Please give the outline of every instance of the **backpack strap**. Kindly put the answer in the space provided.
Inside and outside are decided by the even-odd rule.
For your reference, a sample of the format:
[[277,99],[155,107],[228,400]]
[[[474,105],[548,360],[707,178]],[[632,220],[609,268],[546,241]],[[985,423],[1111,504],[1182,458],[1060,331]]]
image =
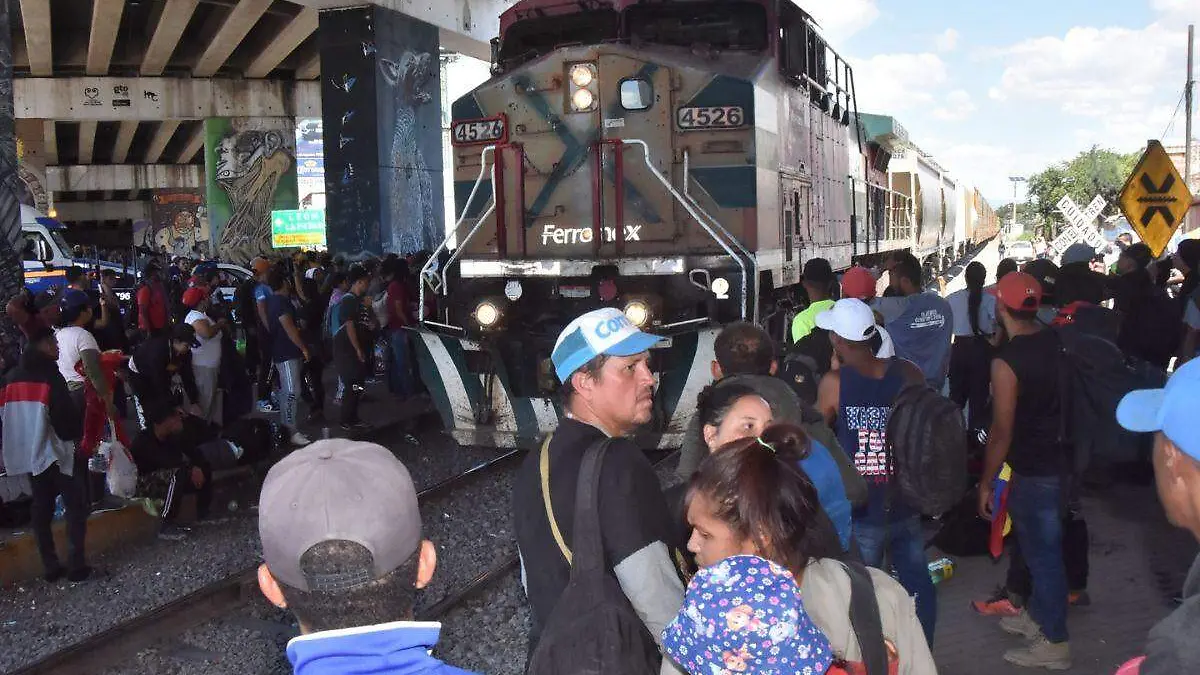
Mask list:
[[550,491],[550,467],[548,450],[553,434],[549,434],[543,442],[540,451],[540,467],[541,491],[545,509],[553,536],[559,548],[569,565],[573,562],[572,552],[567,546],[557,523],[553,510]]
[[841,561],[850,580],[851,590],[849,608],[849,619],[858,643],[867,675],[886,675],[888,671],[888,654],[883,635],[881,618],[872,580],[866,567],[857,561]]
[[578,480],[573,538],[573,543],[576,553],[575,562],[572,566],[572,577],[601,574],[604,568],[604,558],[599,510],[599,486],[604,456],[613,442],[612,438],[606,438],[589,447],[584,456]]

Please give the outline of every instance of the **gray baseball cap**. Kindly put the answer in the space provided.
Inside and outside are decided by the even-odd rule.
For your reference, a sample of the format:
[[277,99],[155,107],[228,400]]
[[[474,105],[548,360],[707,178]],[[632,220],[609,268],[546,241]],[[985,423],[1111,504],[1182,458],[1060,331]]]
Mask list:
[[[385,448],[377,444],[339,439],[320,440],[285,457],[270,470],[261,491],[259,507],[259,528],[265,562],[272,575],[283,584],[305,591],[338,591],[378,579],[405,563],[417,550],[421,542],[422,529],[415,488],[407,468]],[[359,543],[372,554],[373,569],[345,570],[335,575],[306,574],[301,567],[301,557],[314,545],[335,539]]]

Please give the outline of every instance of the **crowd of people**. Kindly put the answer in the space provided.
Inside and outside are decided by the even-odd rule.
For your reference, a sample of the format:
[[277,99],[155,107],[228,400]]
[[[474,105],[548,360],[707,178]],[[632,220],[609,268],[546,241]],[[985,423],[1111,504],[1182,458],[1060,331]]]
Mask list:
[[[231,300],[218,290],[229,282],[215,263],[176,259],[168,265],[149,261],[129,303],[118,299],[119,275],[107,269],[94,274],[75,266],[66,271],[66,286],[32,294],[27,288],[7,303],[6,312],[23,336],[20,354],[6,374],[0,413],[4,433],[2,471],[10,479],[27,479],[30,524],[37,540],[47,580],[83,581],[91,575],[84,551],[88,514],[119,505],[106,478],[116,453],[126,453],[136,470],[137,486],[132,495],[163,516],[162,537],[179,539],[187,530],[175,525],[186,496],[194,495],[195,515],[202,521],[210,516],[214,471],[268,462],[274,451],[305,446],[312,441],[301,429],[300,406],[306,401],[308,424],[324,424],[326,364],[331,364],[339,382],[340,428],[352,434],[368,429],[358,416],[358,403],[380,360],[392,393],[404,400],[418,392],[406,329],[416,321],[416,285],[407,260],[394,256],[353,265],[329,256],[300,254],[273,261],[258,257],[251,264],[254,276],[238,286]],[[69,557],[63,568],[53,546],[52,521],[59,506],[68,525]]]
[[[995,596],[972,603],[979,614],[1000,617],[998,628],[1027,640],[1002,656],[1013,665],[1058,670],[1072,667],[1067,608],[1086,602],[1087,537],[1078,496],[1086,474],[1080,447],[1104,470],[1097,429],[1128,430],[1135,460],[1152,464],[1167,517],[1200,537],[1200,440],[1188,415],[1200,391],[1200,366],[1193,362],[1200,323],[1200,249],[1182,245],[1172,266],[1132,243],[1109,275],[1086,245],[1071,247],[1058,265],[1001,261],[993,285],[978,262],[965,268],[966,289],[946,297],[925,289],[926,270],[908,253],[891,256],[878,271],[855,266],[837,278],[827,260],[811,260],[803,267],[805,296],[782,345],[753,323],[728,324],[715,339],[711,384],[700,393],[668,487],[631,436],[654,415],[655,378],[649,354],[663,339],[641,331],[614,307],[587,312],[563,328],[551,355],[564,414],[556,430],[525,458],[513,482],[513,519],[523,585],[532,613],[527,673],[546,673],[932,673],[937,597],[925,549],[930,513],[907,497],[897,473],[898,419],[928,425],[901,394],[913,391],[944,392],[962,411],[936,424],[960,429],[968,509],[995,526],[1011,520],[1007,579]],[[310,396],[309,417],[324,414],[320,372],[331,361],[339,378],[342,425],[358,429],[357,404],[379,334],[389,334],[389,384],[402,397],[416,390],[404,330],[417,314],[407,263],[394,257],[378,265],[338,269],[321,260],[254,261],[255,281],[238,291],[231,316],[218,308],[202,264],[177,299],[152,268],[138,295],[130,363],[107,357],[114,312],[102,278],[98,298],[72,285],[56,300],[16,298],[8,311],[29,338],[23,356],[6,381],[2,412],[6,468],[32,476],[36,523],[48,579],[87,577],[81,514],[88,508],[86,446],[103,435],[84,429],[121,416],[120,382],[130,383],[140,417],[132,447],[138,462],[204,502],[215,460],[245,450],[221,434],[256,402],[221,401],[255,380],[264,410],[279,410],[280,441],[294,447],[266,476],[259,505],[262,594],[295,615],[303,632],[286,649],[296,672],[463,672],[433,657],[439,627],[414,620],[415,593],[432,580],[437,549],[423,537],[415,489],[405,466],[381,445],[342,439],[311,441],[299,430],[298,401]],[[1080,419],[1069,364],[1077,335],[1101,342],[1156,385],[1123,393],[1109,420]],[[1187,627],[1200,608],[1200,572],[1192,571],[1180,607],[1152,631],[1143,656],[1123,666],[1120,675],[1160,675],[1200,669]],[[48,517],[57,494],[64,494],[71,545],[66,569],[55,558]],[[246,358],[229,374],[233,326],[244,335]],[[174,404],[175,375],[185,396]]]

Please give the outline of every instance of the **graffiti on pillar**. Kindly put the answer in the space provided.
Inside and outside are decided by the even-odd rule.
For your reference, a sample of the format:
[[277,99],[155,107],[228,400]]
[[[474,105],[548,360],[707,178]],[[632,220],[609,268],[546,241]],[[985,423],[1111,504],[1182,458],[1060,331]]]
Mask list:
[[155,191],[152,199],[151,220],[142,228],[135,230],[133,240],[135,246],[174,256],[196,257],[207,254],[210,238],[203,189],[162,189]]
[[432,249],[444,238],[440,199],[435,193],[432,176],[422,145],[428,135],[425,117],[440,119],[439,107],[427,105],[437,99],[439,88],[438,74],[439,62],[435,53],[405,51],[398,60],[379,59],[381,73],[392,91],[394,119],[389,160],[383,163],[390,171],[390,190],[391,250],[402,255]]
[[23,163],[18,166],[20,182],[18,200],[21,204],[31,206],[42,213],[47,213],[49,208],[48,194],[45,185],[44,175]]
[[298,208],[295,151],[294,122],[287,118],[217,118],[206,120],[206,165],[208,177],[207,197],[211,249],[214,254],[225,260],[244,263],[258,255],[271,252],[271,210]]

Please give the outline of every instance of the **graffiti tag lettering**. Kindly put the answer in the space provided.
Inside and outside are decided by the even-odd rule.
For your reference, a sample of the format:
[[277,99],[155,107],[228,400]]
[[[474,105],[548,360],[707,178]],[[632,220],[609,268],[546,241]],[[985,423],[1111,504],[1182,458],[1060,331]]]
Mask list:
[[143,93],[143,98],[155,102],[159,101],[159,94],[156,92],[145,90]]

